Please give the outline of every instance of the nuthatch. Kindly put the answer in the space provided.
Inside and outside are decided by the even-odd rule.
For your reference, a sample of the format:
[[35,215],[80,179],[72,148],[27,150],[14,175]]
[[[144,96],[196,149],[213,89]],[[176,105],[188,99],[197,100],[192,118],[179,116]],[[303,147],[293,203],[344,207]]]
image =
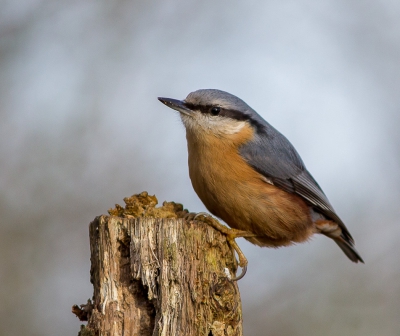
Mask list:
[[323,191],[307,169],[296,150],[288,140],[242,100],[235,96],[223,91],[212,89],[205,89],[190,93],[183,101],[167,98],[157,98],[169,107],[178,111],[185,127],[188,149],[189,174],[194,190],[210,212],[225,221],[233,230],[229,229],[218,223],[213,225],[227,235],[228,240],[239,256],[239,265],[246,269],[247,261],[234,240],[238,237],[244,237],[253,244],[276,248],[306,241],[317,232],[333,239],[352,262],[364,262],[354,247],[354,240],[343,222],[336,213]]

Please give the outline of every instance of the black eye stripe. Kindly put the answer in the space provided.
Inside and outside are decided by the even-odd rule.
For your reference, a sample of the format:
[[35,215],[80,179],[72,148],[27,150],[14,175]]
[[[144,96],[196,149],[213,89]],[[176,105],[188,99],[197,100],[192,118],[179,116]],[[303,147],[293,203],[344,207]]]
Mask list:
[[[189,108],[193,110],[197,110],[205,114],[211,114],[216,115],[223,116],[236,120],[243,121],[250,120],[249,116],[239,111],[231,109],[227,109],[220,107],[212,105],[197,105],[189,103],[184,104]],[[212,113],[213,108],[219,108],[219,113],[215,114]]]
[[[261,131],[265,132],[265,127],[257,120],[250,117],[249,115],[234,109],[227,109],[220,107],[220,111],[218,115],[222,117],[225,117],[240,121],[247,121],[254,127]],[[196,110],[201,112],[202,113],[206,114],[210,114],[211,108],[216,107],[215,105],[197,105],[189,103],[185,103],[186,107],[187,107],[192,110]]]
[[220,114],[221,116],[225,116],[232,119],[240,121],[243,121],[250,120],[250,116],[246,115],[243,113],[236,110],[226,109],[221,109]]

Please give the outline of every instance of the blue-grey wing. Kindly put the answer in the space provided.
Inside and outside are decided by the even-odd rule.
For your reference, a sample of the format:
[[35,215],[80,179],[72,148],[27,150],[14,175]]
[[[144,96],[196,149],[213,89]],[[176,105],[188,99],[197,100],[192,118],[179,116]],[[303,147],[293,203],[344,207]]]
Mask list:
[[318,212],[339,224],[343,231],[344,236],[353,242],[353,240],[345,225],[338,216],[324,193],[318,184],[312,176],[307,170],[301,158],[291,143],[280,133],[268,124],[268,129],[264,132],[258,132],[250,143],[243,145],[240,149],[241,156],[256,170],[271,181],[276,186],[288,192],[296,194],[300,196],[311,206]]

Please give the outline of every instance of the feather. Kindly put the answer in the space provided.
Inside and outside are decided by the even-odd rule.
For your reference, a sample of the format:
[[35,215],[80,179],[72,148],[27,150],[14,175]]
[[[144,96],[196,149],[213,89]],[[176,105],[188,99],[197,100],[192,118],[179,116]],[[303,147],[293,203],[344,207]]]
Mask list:
[[276,186],[287,192],[296,194],[300,196],[311,206],[317,211],[324,215],[327,219],[331,219],[339,225],[343,231],[343,235],[345,240],[352,244],[354,240],[343,222],[337,214],[319,185],[307,170],[301,158],[291,143],[285,137],[269,124],[265,121],[261,119],[263,123],[257,120],[258,125],[256,134],[253,140],[243,145],[240,149],[240,154],[247,162],[251,166]]

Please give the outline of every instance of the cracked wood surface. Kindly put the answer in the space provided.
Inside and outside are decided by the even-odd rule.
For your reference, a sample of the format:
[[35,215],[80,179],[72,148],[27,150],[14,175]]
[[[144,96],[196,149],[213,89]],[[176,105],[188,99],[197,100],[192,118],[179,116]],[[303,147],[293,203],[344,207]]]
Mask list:
[[225,237],[203,222],[195,221],[187,221],[181,218],[156,218],[150,217],[124,218],[113,216],[99,216],[90,225],[91,267],[91,281],[94,286],[93,306],[86,330],[94,335],[150,335],[177,336],[184,335],[221,336],[242,335],[242,312],[239,292],[237,283],[230,281],[227,276],[233,267],[232,253],[226,242]]

